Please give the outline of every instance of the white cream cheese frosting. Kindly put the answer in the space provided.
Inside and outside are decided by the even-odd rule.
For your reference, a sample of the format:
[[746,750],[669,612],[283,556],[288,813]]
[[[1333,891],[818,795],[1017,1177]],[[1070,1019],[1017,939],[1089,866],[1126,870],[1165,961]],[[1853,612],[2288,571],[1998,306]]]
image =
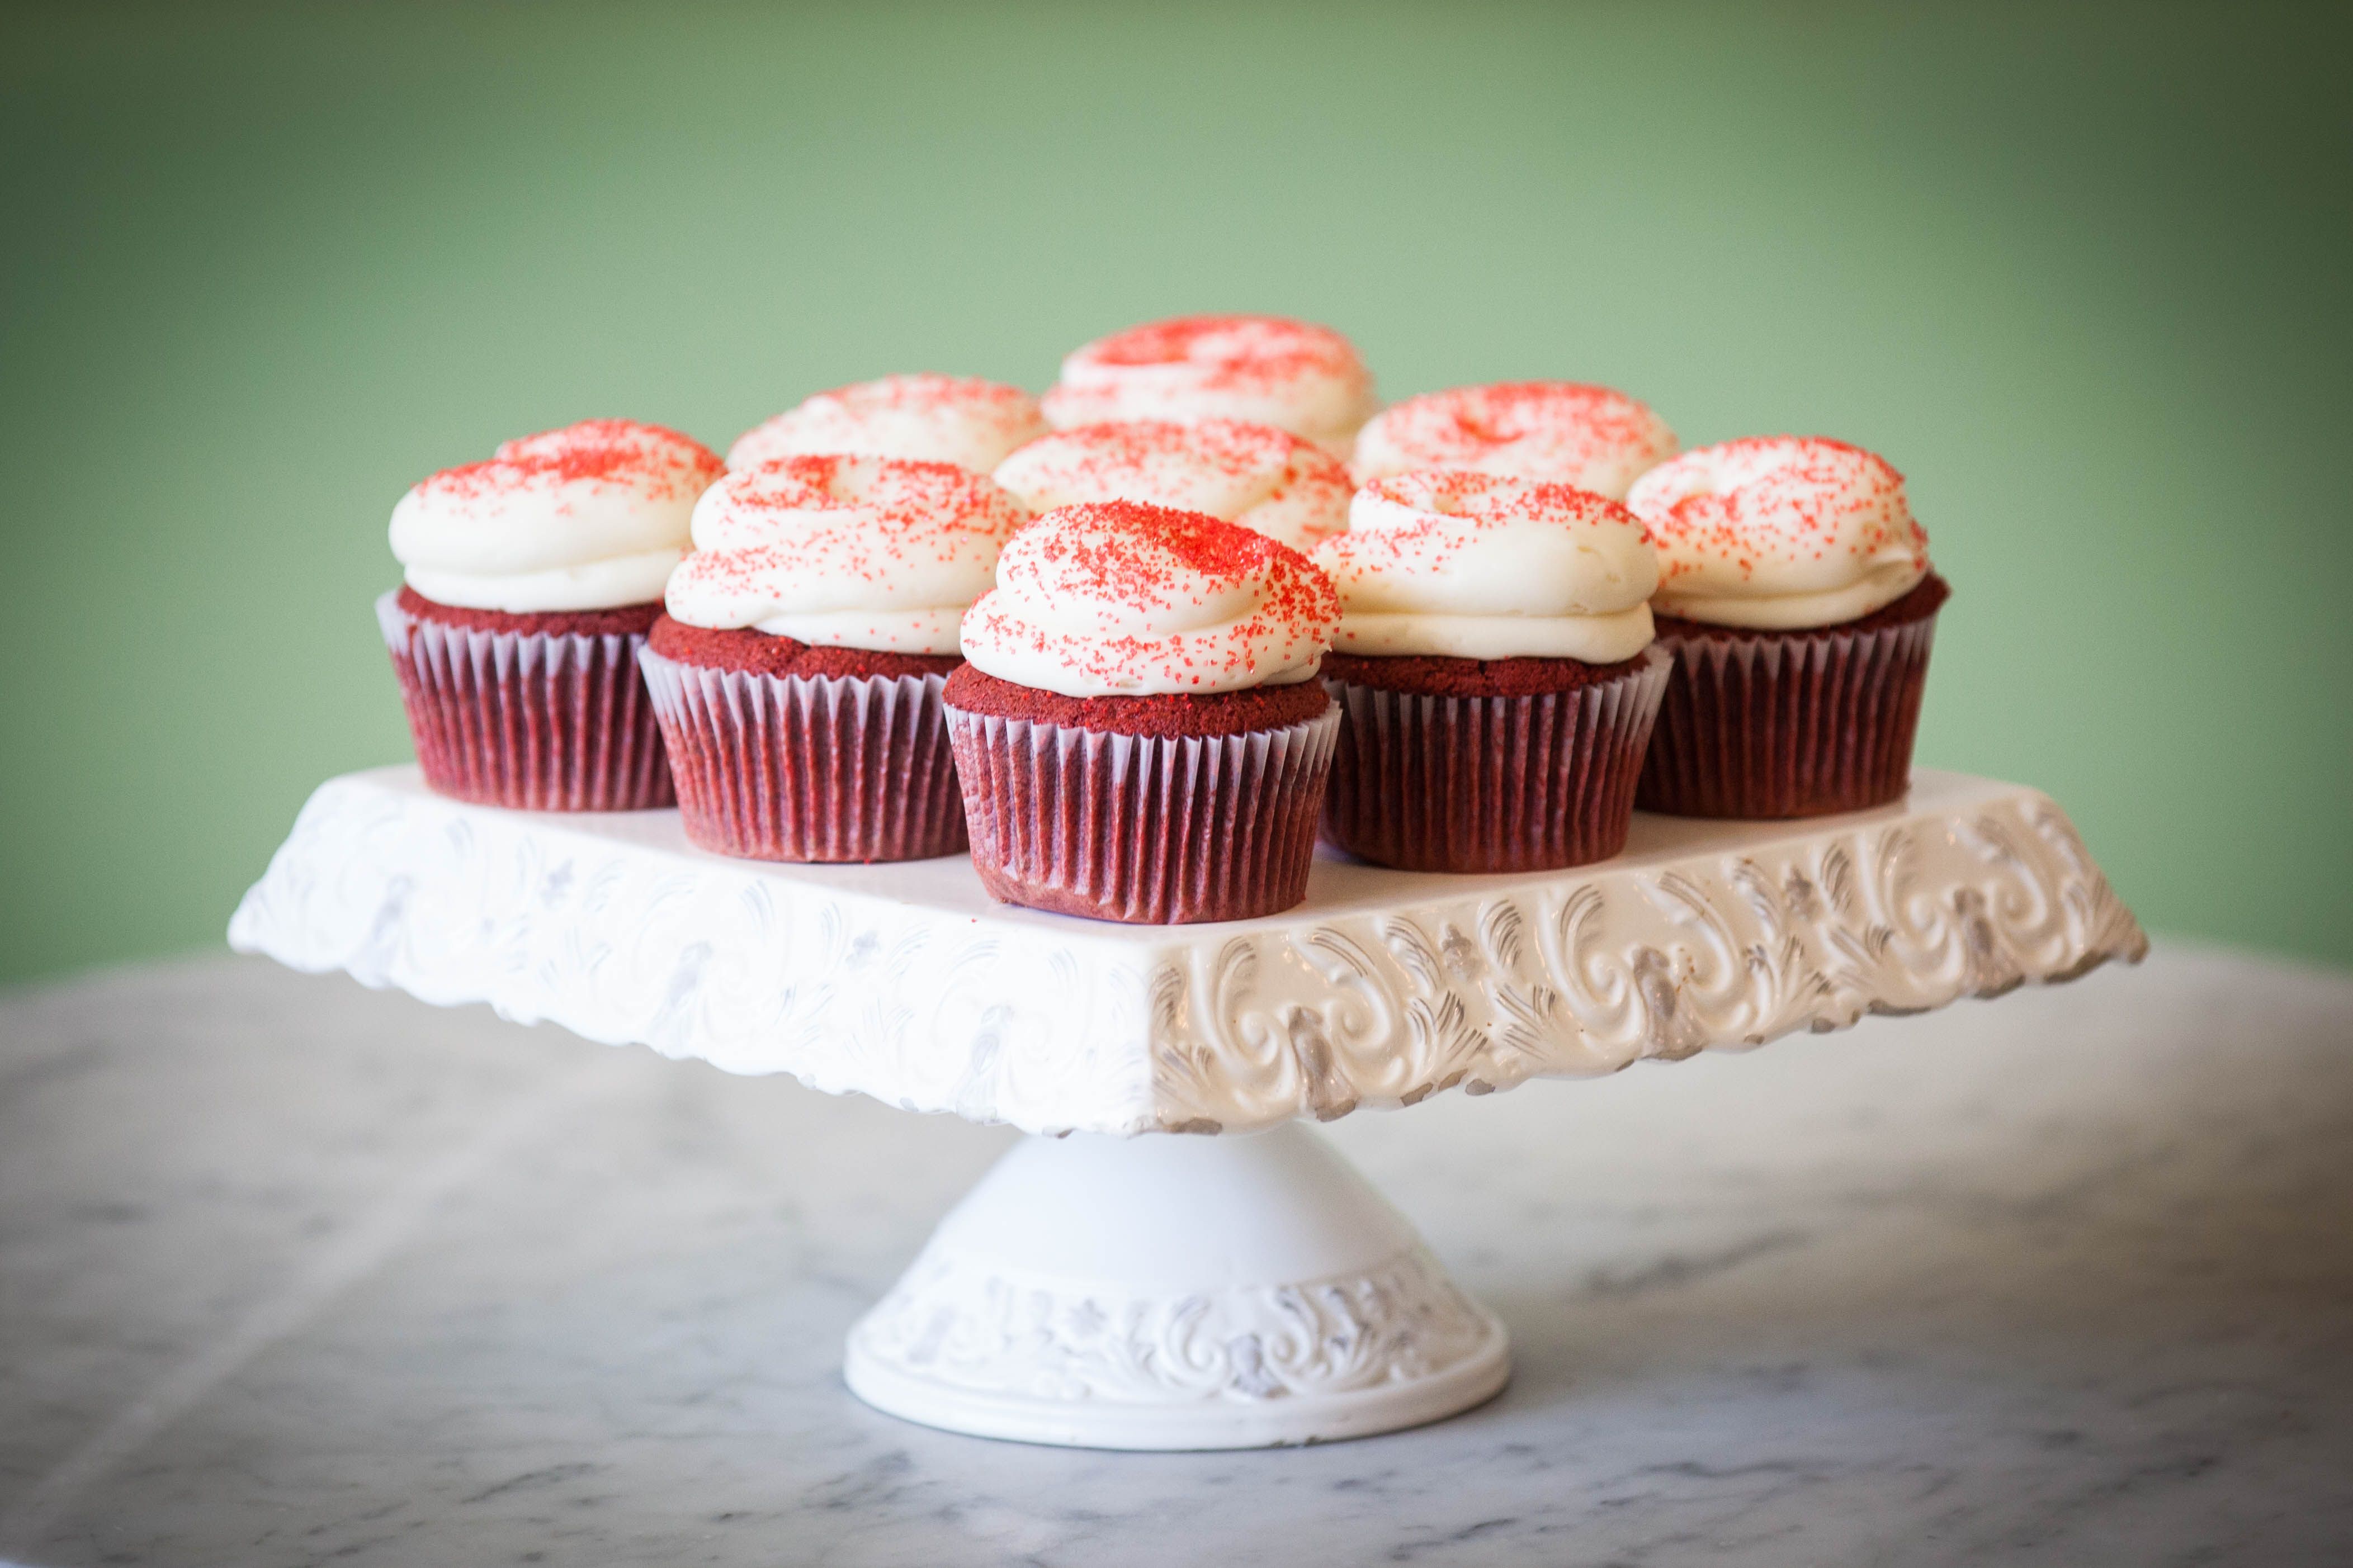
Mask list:
[[1059,383],[1041,399],[1045,418],[1056,429],[1117,420],[1158,419],[1186,422],[1222,416],[1273,426],[1342,453],[1377,405],[1371,376],[1347,338],[1328,328],[1273,316],[1202,315],[1143,324],[1088,343],[1065,358]]
[[625,420],[595,420],[508,441],[490,459],[436,473],[412,488],[394,508],[389,542],[410,588],[429,600],[454,606],[520,614],[598,610],[656,601],[689,543],[689,519],[698,497],[723,469],[719,458],[692,439],[664,427]]
[[995,479],[1037,513],[1080,502],[1129,500],[1204,513],[1247,527],[1301,552],[1346,527],[1353,488],[1345,464],[1314,443],[1270,426],[1219,417],[1192,424],[1148,420],[1082,426],[1043,437],[1016,450],[996,470]]
[[1650,598],[1657,584],[1659,566],[1640,523],[1625,507],[1607,498],[1567,486],[1460,470],[1425,470],[1378,479],[1356,494],[1349,532],[1324,542],[1314,555],[1338,592],[1343,616],[1333,640],[1335,652],[1378,657],[1430,656],[1485,660],[1537,656],[1607,665],[1633,658],[1653,639]]
[[1911,591],[1930,571],[1927,534],[1910,512],[1901,473],[1873,453],[1826,437],[1767,437],[1744,438],[1697,448],[1645,474],[1634,486],[1628,505],[1643,521],[1660,555],[1662,577],[1652,605],[1662,614],[1717,625],[1751,629],[1792,630],[1837,625],[1869,615]]
[[953,463],[986,474],[1016,447],[1046,432],[1037,398],[1022,389],[977,378],[920,373],[888,376],[818,394],[741,436],[726,454],[729,468],[744,468],[780,458],[803,455],[849,454]]
[[1429,468],[1455,468],[1565,484],[1622,500],[1635,478],[1677,451],[1675,434],[1648,405],[1610,388],[1565,382],[1525,382],[1461,387],[1412,397],[1382,411],[1359,433],[1353,465],[1359,484],[1396,473]]
[[954,465],[859,456],[793,457],[729,473],[707,491],[692,513],[693,551],[669,578],[665,607],[673,620],[720,630],[746,627],[814,645],[916,654],[955,654],[965,608],[991,585],[1004,542],[1029,520],[1026,509],[986,477]]
[[1219,692],[1308,680],[1317,669],[1339,611],[1330,583],[1303,556],[1262,535],[1208,515],[1128,501],[1077,504],[1050,511],[1012,538],[998,562],[997,586],[972,607],[964,625],[964,656],[981,671],[1016,684],[1078,698]]

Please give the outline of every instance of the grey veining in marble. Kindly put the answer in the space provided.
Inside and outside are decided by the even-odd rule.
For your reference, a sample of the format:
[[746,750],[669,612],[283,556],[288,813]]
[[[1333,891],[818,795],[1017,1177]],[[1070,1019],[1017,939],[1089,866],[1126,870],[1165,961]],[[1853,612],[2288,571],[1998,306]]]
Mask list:
[[2137,970],[1763,1049],[1348,1120],[1329,1133],[1416,1219],[1457,1276],[1509,1321],[1519,1374],[1489,1407],[1425,1430],[1310,1450],[1194,1456],[1115,1455],[983,1443],[902,1425],[854,1403],[837,1379],[841,1335],[1009,1135],[707,1069],[232,960],[131,971],[0,998],[0,1556],[33,1564],[931,1563],[2318,1563],[2353,1560],[2353,978],[2175,948]]

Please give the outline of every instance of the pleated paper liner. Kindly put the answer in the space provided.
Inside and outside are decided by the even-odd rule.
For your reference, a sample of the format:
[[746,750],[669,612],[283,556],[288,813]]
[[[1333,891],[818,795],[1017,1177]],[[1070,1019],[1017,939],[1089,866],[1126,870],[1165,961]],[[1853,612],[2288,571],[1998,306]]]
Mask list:
[[668,746],[684,831],[697,847],[740,858],[794,862],[877,862],[925,858],[961,852],[967,845],[962,804],[944,717],[943,675],[784,676],[681,663],[648,648],[640,658]]
[[1294,724],[1228,735],[1143,738],[950,707],[947,710],[978,874],[993,898],[1033,908],[1131,923],[1175,924],[1241,919],[1277,912],[1302,902],[1314,854],[1316,819],[1341,719],[1332,707]]
[[1675,636],[1662,626],[1660,645],[1672,650],[1675,661],[1637,797],[1643,810],[1698,817],[1766,819],[1799,817],[1863,809],[1898,800],[1905,790],[1936,625],[1934,612],[1920,618],[1871,629],[1706,636]]
[[403,607],[395,590],[375,602],[379,623],[392,656],[419,763],[428,785],[438,793],[471,802],[517,808],[558,811],[632,810],[668,806],[674,797],[660,733],[636,661],[643,634],[545,634],[470,627],[429,620]]
[[1557,692],[1509,697],[1443,695],[1395,690],[1330,675],[1324,679],[1345,715],[1323,820],[1323,837],[1360,858],[1407,870],[1461,873],[1549,869],[1591,863],[1615,855],[1625,844],[1645,749],[1668,674],[1668,658],[1653,645],[1640,668],[1611,679]]

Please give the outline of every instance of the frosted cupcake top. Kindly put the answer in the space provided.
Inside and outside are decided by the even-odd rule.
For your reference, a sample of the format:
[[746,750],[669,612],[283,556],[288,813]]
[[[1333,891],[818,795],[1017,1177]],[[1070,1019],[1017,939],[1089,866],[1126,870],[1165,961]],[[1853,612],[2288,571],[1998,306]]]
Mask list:
[[829,454],[790,458],[726,474],[692,510],[693,550],[669,578],[665,608],[679,622],[709,628],[750,628],[818,646],[920,654],[955,654],[965,608],[990,586],[1003,543],[1029,519],[1027,510],[987,478],[952,464]]
[[1012,683],[1078,698],[1219,692],[1302,681],[1314,677],[1339,613],[1331,584],[1304,557],[1261,534],[1203,513],[1122,500],[1072,505],[1048,512],[1014,537],[997,563],[997,586],[974,605],[964,625],[964,655],[979,670]]
[[689,518],[697,499],[723,468],[718,457],[691,438],[664,427],[626,420],[592,420],[502,443],[491,458],[436,473],[413,487],[394,508],[389,542],[409,587],[429,600],[453,606],[522,614],[600,610],[656,601],[689,543]]
[[1036,397],[1018,388],[980,379],[921,373],[889,376],[819,393],[741,436],[728,452],[727,467],[739,469],[786,456],[844,453],[952,463],[986,474],[1013,448],[1046,431]]
[[1636,657],[1653,638],[1650,601],[1660,570],[1641,524],[1624,505],[1567,486],[1458,470],[1426,470],[1378,479],[1356,494],[1349,532],[1324,542],[1314,555],[1338,592],[1343,616],[1334,639],[1335,651],[1366,656],[1436,656],[1477,660],[1542,656],[1607,665]]
[[1140,325],[1086,344],[1065,358],[1059,383],[1041,400],[1045,417],[1057,429],[1114,420],[1237,418],[1271,426],[1341,451],[1376,406],[1371,376],[1347,340],[1329,328],[1269,316],[1202,315]]
[[1929,572],[1927,535],[1910,512],[1901,473],[1873,453],[1826,437],[1767,437],[1738,439],[1695,449],[1643,475],[1629,497],[1629,506],[1645,523],[1662,561],[1662,583],[1652,603],[1660,613],[1726,626],[1783,631],[1836,625],[1869,615],[1911,591]]
[[1302,552],[1346,527],[1352,487],[1345,464],[1309,441],[1269,426],[1218,417],[1191,425],[1155,420],[1083,426],[1044,437],[1017,450],[996,468],[995,479],[1037,512],[1086,501],[1130,500],[1204,513],[1238,523]]
[[1409,398],[1381,412],[1360,433],[1353,462],[1359,483],[1418,468],[1455,468],[1567,484],[1620,500],[1638,476],[1677,451],[1676,437],[1648,405],[1609,388],[1566,382],[1524,382],[1460,387]]

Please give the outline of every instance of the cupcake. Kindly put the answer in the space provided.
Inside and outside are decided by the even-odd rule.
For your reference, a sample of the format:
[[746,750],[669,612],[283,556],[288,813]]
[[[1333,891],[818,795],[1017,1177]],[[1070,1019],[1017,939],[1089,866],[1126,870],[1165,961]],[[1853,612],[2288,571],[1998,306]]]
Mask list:
[[1950,590],[1930,569],[1926,535],[1910,513],[1901,475],[1878,456],[1829,438],[1780,437],[1740,439],[1696,449],[1642,476],[1628,500],[1659,550],[1658,635],[1676,661],[1639,795],[1643,809],[1706,817],[1783,818],[1861,809],[1899,799],[1905,790],[1936,614]]
[[1338,458],[1304,438],[1270,426],[1215,417],[1192,424],[1151,420],[1081,426],[1036,439],[1014,452],[996,469],[995,479],[1037,513],[1081,502],[1130,500],[1206,514],[1244,526],[1301,552],[1346,528],[1352,487],[1346,468]]
[[1045,419],[1057,429],[1111,421],[1158,418],[1186,423],[1221,416],[1274,426],[1345,456],[1356,431],[1377,406],[1370,375],[1346,338],[1326,327],[1266,316],[1194,316],[1137,326],[1089,343],[1065,358],[1059,383],[1041,399]]
[[694,550],[669,578],[665,614],[655,622],[641,660],[669,751],[684,830],[693,844],[722,854],[768,860],[868,862],[930,858],[962,850],[966,837],[941,700],[944,682],[958,667],[959,624],[968,604],[990,585],[1000,549],[1029,513],[985,476],[948,464],[850,456],[800,456],[729,473],[705,494],[691,516]]
[[438,472],[412,488],[394,510],[389,534],[406,584],[376,604],[426,783],[438,793],[481,804],[543,810],[628,810],[670,805],[672,783],[636,658],[659,612],[665,581],[686,552],[691,509],[723,468],[716,455],[676,431],[625,420],[596,420],[506,442],[491,459]]
[[1013,538],[998,563],[997,585],[973,606],[963,627],[967,664],[948,679],[947,710],[978,874],[992,897],[1033,908],[1134,923],[1229,921],[1277,912],[1303,900],[1338,715],[1314,677],[1338,611],[1330,583],[1300,553],[1216,517],[1130,501],[1078,504],[1050,511]]
[[1409,398],[1381,412],[1360,432],[1353,464],[1359,485],[1396,473],[1430,468],[1461,469],[1568,485],[1620,500],[1636,477],[1676,453],[1676,437],[1659,416],[1640,401],[1606,387],[1563,382],[1525,382],[1461,387]]
[[744,434],[728,451],[727,467],[739,470],[780,458],[807,455],[849,454],[950,463],[987,474],[1011,450],[1046,431],[1036,397],[1019,388],[975,378],[925,373],[889,376],[820,393]]
[[1483,872],[1547,869],[1589,863],[1617,854],[1626,839],[1643,755],[1667,676],[1667,657],[1654,647],[1649,600],[1659,569],[1639,523],[1620,503],[1571,487],[1462,471],[1428,470],[1379,479],[1356,494],[1349,531],[1320,545],[1314,559],[1333,577],[1343,614],[1322,673],[1344,716],[1322,827],[1325,839],[1365,860],[1419,871]]

